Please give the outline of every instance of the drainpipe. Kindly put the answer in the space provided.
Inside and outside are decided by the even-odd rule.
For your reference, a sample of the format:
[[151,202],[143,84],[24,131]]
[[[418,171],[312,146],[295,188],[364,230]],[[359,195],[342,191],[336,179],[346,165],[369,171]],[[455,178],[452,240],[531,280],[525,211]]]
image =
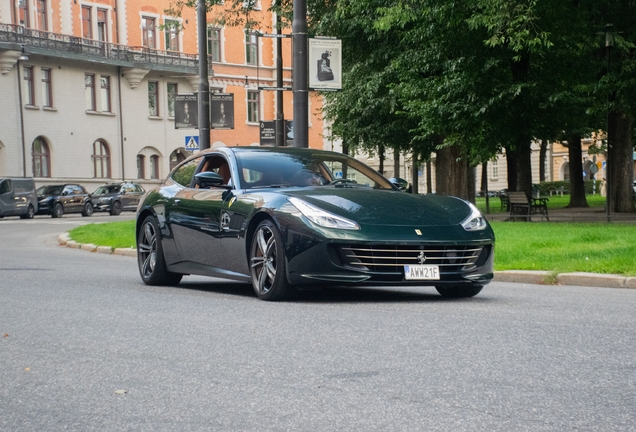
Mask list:
[[23,154],[23,172],[22,170],[23,177],[26,177],[26,149],[25,140],[24,121],[23,106],[21,84],[20,61],[18,58],[16,65],[17,69],[17,73],[19,100],[19,110],[21,133],[21,139]]
[[118,94],[119,116],[120,141],[121,157],[121,171],[122,181],[125,181],[125,164],[124,143],[123,120],[122,96],[121,83],[121,76],[122,74],[120,65],[118,68]]

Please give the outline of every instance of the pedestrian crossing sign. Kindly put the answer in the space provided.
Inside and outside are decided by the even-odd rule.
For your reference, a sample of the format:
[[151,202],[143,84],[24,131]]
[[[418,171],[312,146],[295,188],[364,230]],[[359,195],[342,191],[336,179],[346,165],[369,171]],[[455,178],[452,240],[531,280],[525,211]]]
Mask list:
[[189,151],[198,150],[199,150],[199,136],[186,136],[185,139],[185,149]]

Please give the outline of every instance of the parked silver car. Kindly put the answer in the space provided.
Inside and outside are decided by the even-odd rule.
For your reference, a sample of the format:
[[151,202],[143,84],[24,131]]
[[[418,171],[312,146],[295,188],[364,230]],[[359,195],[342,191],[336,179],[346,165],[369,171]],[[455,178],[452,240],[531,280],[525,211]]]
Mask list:
[[107,211],[112,215],[118,215],[123,211],[135,211],[139,202],[145,191],[141,185],[129,182],[106,184],[99,187],[91,194],[95,211]]
[[32,219],[38,209],[38,202],[35,190],[35,185],[32,178],[0,178],[0,218],[7,216],[18,216],[23,219]]

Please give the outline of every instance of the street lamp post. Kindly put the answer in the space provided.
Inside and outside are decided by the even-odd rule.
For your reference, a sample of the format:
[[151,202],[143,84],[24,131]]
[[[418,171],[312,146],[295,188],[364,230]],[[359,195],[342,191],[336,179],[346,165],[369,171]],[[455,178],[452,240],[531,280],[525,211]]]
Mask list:
[[208,73],[207,36],[206,5],[205,0],[198,0],[197,7],[198,41],[199,67],[198,106],[199,147],[202,150],[210,148],[210,103]]
[[[612,177],[610,159],[610,152],[613,142],[613,133],[610,133],[611,114],[610,95],[611,93],[608,87],[607,96],[607,141],[606,174],[606,211],[607,221],[611,223],[611,193]],[[614,43],[613,26],[612,24],[606,24],[605,31],[605,45],[607,53],[607,68],[608,84],[609,86],[609,81],[611,53],[611,49]]]
[[294,136],[293,147],[308,148],[308,60],[307,15],[306,0],[293,0],[293,21],[292,25],[293,57],[293,105]]

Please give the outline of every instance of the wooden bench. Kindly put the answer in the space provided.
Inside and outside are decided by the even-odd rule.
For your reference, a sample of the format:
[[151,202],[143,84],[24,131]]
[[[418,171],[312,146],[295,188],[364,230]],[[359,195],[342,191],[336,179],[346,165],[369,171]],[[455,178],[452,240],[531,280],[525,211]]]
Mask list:
[[533,215],[540,215],[543,221],[544,216],[549,221],[547,206],[548,198],[528,198],[525,192],[509,192],[508,195],[510,216],[508,220],[513,221],[524,219],[530,222]]

